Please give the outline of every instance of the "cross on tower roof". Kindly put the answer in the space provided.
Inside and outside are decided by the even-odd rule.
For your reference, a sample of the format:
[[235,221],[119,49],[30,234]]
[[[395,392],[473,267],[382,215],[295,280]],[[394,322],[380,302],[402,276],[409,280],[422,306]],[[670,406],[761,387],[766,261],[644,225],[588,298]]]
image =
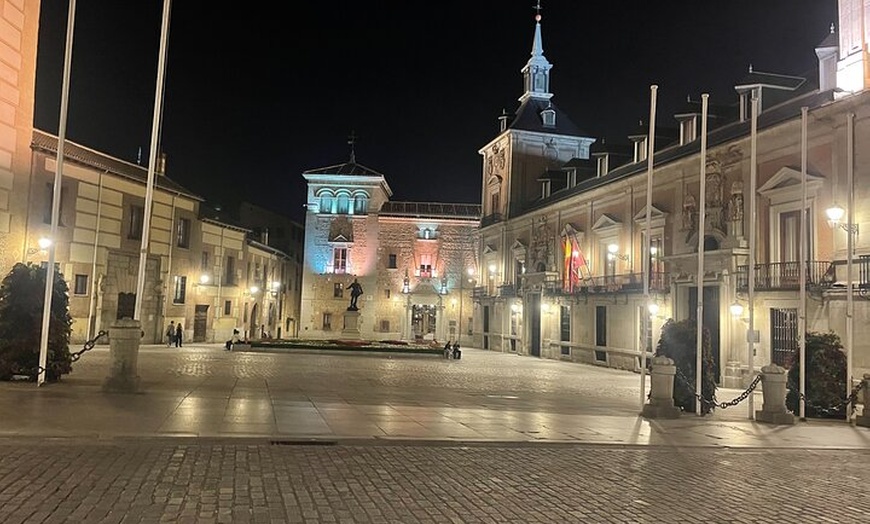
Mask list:
[[540,15],[541,7],[541,1],[537,0],[536,5],[532,8],[536,10],[536,20],[539,21],[541,20],[541,13]]
[[355,148],[356,136],[355,131],[352,130],[348,138],[347,142],[350,147],[350,162],[355,164]]

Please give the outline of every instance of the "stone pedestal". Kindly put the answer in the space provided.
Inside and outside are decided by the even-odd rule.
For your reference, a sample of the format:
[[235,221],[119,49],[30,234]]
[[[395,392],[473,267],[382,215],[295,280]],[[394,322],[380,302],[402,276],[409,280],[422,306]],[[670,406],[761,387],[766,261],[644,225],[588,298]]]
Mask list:
[[775,364],[762,367],[762,378],[761,382],[763,394],[763,408],[755,412],[756,421],[773,424],[790,425],[795,423],[794,415],[788,412],[786,406],[787,380],[787,370]]
[[865,427],[870,427],[870,374],[863,374],[863,386],[861,392],[863,400],[863,406],[862,415],[856,417],[856,424]]
[[138,373],[138,353],[142,334],[140,321],[125,318],[115,322],[110,329],[110,365],[109,374],[103,384],[103,391],[112,392],[134,393],[138,391],[140,380]]
[[647,418],[679,418],[681,414],[680,409],[674,405],[673,397],[676,368],[672,359],[662,356],[652,358],[651,387],[649,403],[643,406],[641,415]]
[[342,334],[343,338],[354,339],[360,339],[359,321],[360,313],[356,310],[346,310],[343,315],[343,325]]

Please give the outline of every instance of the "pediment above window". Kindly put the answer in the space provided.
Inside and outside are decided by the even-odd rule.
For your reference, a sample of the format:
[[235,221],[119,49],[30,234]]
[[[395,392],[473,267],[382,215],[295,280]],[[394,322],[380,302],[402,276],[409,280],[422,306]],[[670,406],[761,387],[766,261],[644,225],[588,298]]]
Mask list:
[[494,247],[488,244],[486,245],[485,245],[483,250],[483,254],[496,253],[497,251]]
[[578,239],[578,240],[582,240],[584,233],[576,228],[572,223],[567,223],[562,229],[560,233],[560,237],[574,237]]
[[611,215],[604,213],[595,223],[591,229],[598,234],[600,234],[614,231],[622,228],[622,223]]
[[527,251],[527,246],[519,240],[515,240],[511,247],[511,251],[516,255],[524,255]]
[[[780,203],[796,201],[802,199],[802,175],[800,171],[786,166],[777,171],[769,180],[758,189],[759,193],[770,200],[773,205]],[[817,193],[823,185],[825,179],[823,176],[807,173],[807,194],[810,198],[815,197]]]
[[[667,213],[659,209],[653,205],[650,209],[650,220],[652,228],[659,228],[664,227]],[[647,209],[645,205],[641,211],[634,216],[634,223],[645,226]]]

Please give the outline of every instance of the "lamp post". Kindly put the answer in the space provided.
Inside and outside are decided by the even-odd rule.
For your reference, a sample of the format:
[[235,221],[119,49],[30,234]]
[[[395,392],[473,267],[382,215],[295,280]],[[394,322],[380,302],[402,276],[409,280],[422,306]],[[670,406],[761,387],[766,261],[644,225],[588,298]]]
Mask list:
[[[457,337],[457,343],[458,341],[462,346],[463,344],[461,340],[462,334],[463,305],[464,299],[464,285],[465,277],[466,276],[462,275],[460,281],[460,289],[459,312],[458,330]],[[471,283],[472,277],[474,274],[474,268],[468,268],[467,272],[469,283]]]

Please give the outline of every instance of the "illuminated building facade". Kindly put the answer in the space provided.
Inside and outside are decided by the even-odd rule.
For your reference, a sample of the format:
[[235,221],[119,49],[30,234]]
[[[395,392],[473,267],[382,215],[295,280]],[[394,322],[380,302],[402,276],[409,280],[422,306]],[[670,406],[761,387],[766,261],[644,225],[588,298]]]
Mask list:
[[[390,201],[392,191],[383,175],[356,162],[352,155],[350,162],[304,172],[308,188],[305,236],[300,336],[304,338],[359,338],[371,340],[458,340],[470,343],[469,331],[472,312],[471,293],[477,273],[476,236],[480,215],[479,205]],[[356,279],[365,293],[360,297],[358,332],[348,331],[344,320],[350,301],[349,287]]]
[[[868,54],[870,6],[860,0],[840,0],[839,28],[817,45],[818,73],[811,77],[752,71],[735,84],[735,97],[725,105],[710,105],[704,193],[700,187],[701,101],[692,99],[674,115],[659,115],[655,130],[652,205],[647,209],[649,125],[625,132],[626,140],[599,140],[583,132],[560,111],[549,88],[551,65],[543,55],[540,18],[536,24],[531,57],[523,70],[525,88],[514,115],[502,115],[500,133],[479,151],[483,160],[482,215],[478,255],[483,273],[475,292],[474,345],[487,349],[636,370],[644,348],[652,352],[664,321],[697,316],[699,243],[704,248],[703,325],[710,331],[719,384],[737,388],[769,362],[789,366],[798,348],[801,218],[804,214],[807,230],[807,330],[839,334],[853,363],[852,378],[870,371],[870,322],[856,321],[870,316],[870,240],[858,234],[867,225],[870,158],[860,145],[870,141],[870,87]],[[752,98],[758,101],[755,210],[750,207],[752,164]],[[804,186],[802,172],[802,106],[808,109],[807,174]],[[747,317],[751,309],[758,341],[753,347],[747,340]],[[749,273],[751,228],[757,236],[755,264]],[[753,274],[754,304],[748,304],[749,274]],[[808,188],[806,214],[802,213],[802,187]],[[829,209],[841,211],[832,219],[824,212]],[[643,292],[648,281],[650,301]]]

